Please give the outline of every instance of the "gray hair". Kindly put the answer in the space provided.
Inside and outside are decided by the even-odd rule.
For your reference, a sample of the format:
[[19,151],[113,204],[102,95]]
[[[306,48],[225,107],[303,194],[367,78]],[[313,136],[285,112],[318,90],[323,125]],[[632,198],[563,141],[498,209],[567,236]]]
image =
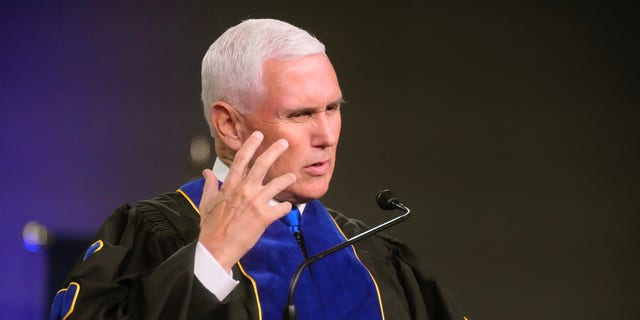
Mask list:
[[201,96],[204,108],[204,113],[212,134],[215,135],[215,128],[211,125],[210,108],[215,101],[223,101],[233,106],[239,113],[244,114],[251,111],[256,101],[264,92],[265,88],[262,82],[263,63],[270,59],[284,59],[300,57],[312,54],[325,53],[325,47],[321,42],[307,32],[286,22],[273,19],[248,19],[225,31],[209,48],[203,59],[201,72],[202,86]]

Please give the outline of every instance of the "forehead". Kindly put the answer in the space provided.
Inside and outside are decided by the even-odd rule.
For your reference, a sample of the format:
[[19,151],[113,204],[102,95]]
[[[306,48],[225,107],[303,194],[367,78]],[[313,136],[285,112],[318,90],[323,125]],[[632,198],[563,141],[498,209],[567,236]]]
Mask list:
[[327,56],[323,53],[310,55],[298,58],[286,59],[269,59],[263,65],[263,75],[262,79],[265,90],[261,105],[272,108],[298,108],[323,107],[342,98],[342,94],[338,82],[337,76]]

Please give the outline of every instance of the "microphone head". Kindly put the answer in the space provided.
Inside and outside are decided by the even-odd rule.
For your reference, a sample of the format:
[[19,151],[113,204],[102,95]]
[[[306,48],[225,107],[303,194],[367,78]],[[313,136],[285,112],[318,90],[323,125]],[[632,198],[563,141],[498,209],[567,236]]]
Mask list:
[[379,207],[384,210],[392,210],[396,208],[397,207],[395,203],[399,202],[398,201],[391,191],[387,189],[388,190],[383,190],[377,193],[376,201]]

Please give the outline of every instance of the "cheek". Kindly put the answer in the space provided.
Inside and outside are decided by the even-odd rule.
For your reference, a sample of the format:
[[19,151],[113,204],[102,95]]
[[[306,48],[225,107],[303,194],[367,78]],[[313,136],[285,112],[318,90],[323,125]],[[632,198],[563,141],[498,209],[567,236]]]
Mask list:
[[341,115],[338,113],[336,116],[336,118],[333,124],[333,128],[334,134],[338,137],[339,137],[341,129]]
[[299,153],[298,155],[295,151],[290,144],[289,148],[285,152],[279,156],[271,167],[269,171],[273,177],[275,177],[291,172],[295,173],[296,163],[298,163],[294,160],[300,157]]

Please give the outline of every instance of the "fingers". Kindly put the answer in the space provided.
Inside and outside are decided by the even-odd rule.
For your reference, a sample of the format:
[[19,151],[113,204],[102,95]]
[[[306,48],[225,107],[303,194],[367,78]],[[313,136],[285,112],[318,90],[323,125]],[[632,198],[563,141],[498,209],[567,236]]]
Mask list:
[[263,153],[256,159],[247,177],[252,182],[262,183],[266,174],[268,170],[273,164],[276,160],[288,147],[288,142],[284,139],[280,139],[274,143]]
[[296,181],[296,177],[293,173],[289,173],[272,180],[261,189],[254,199],[257,204],[263,204],[265,210],[258,210],[263,213],[256,215],[264,224],[265,228],[274,221],[288,214],[292,207],[291,203],[286,201],[275,204],[269,202],[274,199],[274,197]]
[[248,166],[256,151],[262,142],[264,137],[262,133],[257,130],[250,135],[237,152],[231,165],[229,174],[225,180],[223,188],[234,188],[244,177]]
[[[256,131],[249,137],[238,151],[230,168],[230,173],[223,185],[223,189],[234,189],[244,181],[256,185],[261,185],[269,169],[288,147],[288,142],[284,139],[280,139],[274,143],[257,158],[251,166],[250,171],[248,168],[255,153],[264,138],[262,132]],[[289,185],[296,181],[289,178],[284,181],[291,181],[274,194],[272,196],[283,190]],[[280,188],[280,184],[275,186],[275,190]]]
[[269,182],[263,185],[265,177],[271,167],[276,161],[289,147],[287,140],[280,139],[272,144],[252,162],[253,157],[264,138],[260,132],[254,132],[237,152],[232,166],[233,170],[229,176],[233,176],[232,182],[228,184],[228,177],[222,188],[223,194],[231,196],[228,206],[238,209],[251,206],[255,209],[262,207],[263,209],[255,211],[262,211],[264,220],[268,224],[286,214],[292,205],[288,204],[269,208],[268,202],[296,181],[296,176],[292,173],[287,173],[277,177],[272,177]]
[[287,215],[291,210],[293,205],[289,202],[283,202],[273,206],[273,220],[275,220]]
[[296,182],[296,178],[295,174],[291,173],[287,173],[272,180],[267,184],[263,187],[262,194],[263,199],[269,200],[274,198],[278,194],[286,189],[287,187]]
[[277,194],[281,192],[296,181],[296,176],[292,173],[287,173],[273,179],[263,186],[263,181],[269,169],[288,147],[288,142],[284,139],[280,139],[274,143],[265,151],[261,155],[257,157],[245,179],[245,180],[248,185],[261,186],[261,190],[256,195],[256,197],[259,202],[267,202],[274,198]]
[[288,202],[283,202],[272,206],[270,202],[275,196],[297,181],[294,173],[287,173],[272,179],[267,183],[262,184],[269,169],[288,148],[288,142],[283,139],[277,141],[268,147],[263,153],[256,157],[256,153],[265,138],[261,132],[255,132],[250,135],[237,152],[230,167],[230,171],[219,192],[217,179],[211,170],[204,170],[205,183],[200,205],[201,217],[201,228],[199,240],[225,269],[229,270],[257,241],[267,227],[277,219],[285,215],[291,210],[292,204]]

